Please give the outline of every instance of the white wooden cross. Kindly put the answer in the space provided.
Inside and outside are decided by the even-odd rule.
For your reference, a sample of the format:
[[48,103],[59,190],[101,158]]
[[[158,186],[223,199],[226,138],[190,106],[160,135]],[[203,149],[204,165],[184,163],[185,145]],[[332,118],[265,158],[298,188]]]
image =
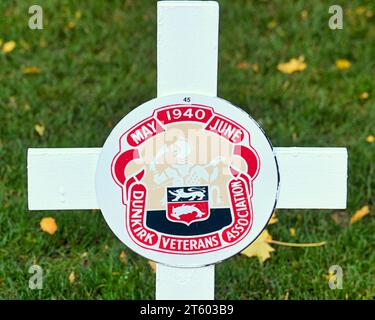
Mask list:
[[[214,1],[159,1],[158,5],[157,62],[157,95],[161,96],[184,92],[188,92],[212,96],[216,96],[217,92],[219,13],[218,3]],[[30,210],[99,209],[95,192],[95,171],[101,148],[33,148],[28,150],[28,202]],[[347,150],[343,148],[308,148],[284,147],[275,149],[280,172],[280,190],[277,208],[284,209],[311,208],[341,209],[346,207],[347,179]],[[158,264],[156,274],[156,299],[214,299],[214,265],[198,268],[177,268]]]

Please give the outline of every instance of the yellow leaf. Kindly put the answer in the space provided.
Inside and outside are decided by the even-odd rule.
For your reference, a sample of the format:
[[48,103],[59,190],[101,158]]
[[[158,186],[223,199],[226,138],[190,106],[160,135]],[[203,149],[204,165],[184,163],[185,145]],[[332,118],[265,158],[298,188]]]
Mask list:
[[336,64],[336,68],[340,70],[345,70],[350,68],[351,66],[351,62],[349,60],[345,59],[337,59],[335,63]]
[[67,25],[67,28],[70,29],[74,29],[76,27],[76,23],[73,21],[69,21]]
[[289,290],[287,290],[284,296],[284,300],[289,300]]
[[123,251],[122,250],[119,256],[119,260],[124,263],[126,263],[127,257],[126,258],[126,253]]
[[295,237],[296,233],[296,232],[295,228],[290,228],[289,231],[290,231],[290,235],[291,237]]
[[369,143],[373,143],[375,141],[375,137],[373,135],[369,135],[368,137],[367,135],[366,141]]
[[55,219],[51,217],[44,217],[40,222],[40,226],[41,230],[52,235],[57,231],[57,225]]
[[82,14],[80,10],[77,10],[75,13],[75,18],[78,20],[81,18]]
[[156,263],[150,260],[149,259],[148,263],[151,268],[153,272],[156,272]]
[[278,222],[278,219],[276,215],[276,212],[273,212],[273,213],[270,220],[269,220],[268,224],[270,225],[274,224]]
[[68,278],[70,283],[74,283],[76,279],[76,277],[74,271],[72,271],[69,275],[69,277]]
[[2,50],[4,53],[8,53],[12,52],[15,48],[16,46],[16,42],[12,40],[12,41],[5,42],[3,46]]
[[24,109],[25,111],[29,111],[31,108],[30,104],[29,103],[25,103],[24,105]]
[[370,97],[369,96],[368,92],[364,92],[360,94],[359,98],[362,100],[366,100]]
[[252,69],[254,73],[259,73],[259,65],[254,63],[254,64],[251,65]]
[[356,8],[355,11],[356,13],[360,15],[366,13],[367,11],[366,7],[362,6],[360,6]]
[[365,205],[354,214],[351,218],[349,223],[352,224],[363,218],[365,216],[369,214],[370,210],[368,205]]
[[272,240],[272,238],[270,234],[269,234],[267,230],[264,230],[258,238],[249,246],[244,250],[240,253],[252,258],[254,256],[258,257],[259,261],[262,263],[268,259],[270,258],[270,252],[272,252],[276,250],[270,246],[267,241]]
[[283,72],[281,73],[291,74],[295,72],[299,72],[305,70],[307,66],[308,65],[304,62],[304,58],[305,57],[301,56],[298,58],[293,58],[291,59],[287,62],[278,64],[277,67],[278,71]]
[[306,10],[302,10],[301,13],[301,17],[302,19],[306,19],[308,16],[308,11]]
[[37,74],[41,72],[40,68],[33,66],[29,67],[26,67],[22,68],[22,72],[25,74]]
[[42,137],[43,136],[45,131],[45,127],[41,124],[36,124],[34,128],[35,130],[38,134],[38,135]]
[[327,274],[323,276],[325,277],[327,281],[331,280],[331,279],[335,274],[335,273],[331,271],[332,272],[330,272]]

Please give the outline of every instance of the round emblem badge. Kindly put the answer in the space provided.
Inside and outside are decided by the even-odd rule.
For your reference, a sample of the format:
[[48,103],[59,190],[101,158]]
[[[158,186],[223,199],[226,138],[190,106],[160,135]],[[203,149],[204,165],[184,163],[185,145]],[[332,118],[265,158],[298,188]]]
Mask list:
[[277,162],[271,144],[258,124],[243,110],[220,98],[189,94],[180,94],[153,99],[143,104],[125,116],[115,127],[104,144],[97,166],[96,181],[97,198],[106,222],[121,241],[140,255],[157,262],[180,267],[197,267],[219,262],[241,251],[257,238],[266,225],[276,205],[279,179]]

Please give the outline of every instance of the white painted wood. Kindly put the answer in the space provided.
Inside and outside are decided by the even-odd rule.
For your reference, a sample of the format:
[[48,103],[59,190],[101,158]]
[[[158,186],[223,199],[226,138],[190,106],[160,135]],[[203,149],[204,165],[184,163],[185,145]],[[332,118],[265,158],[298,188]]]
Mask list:
[[95,172],[97,162],[101,148],[41,148],[39,149],[28,149],[27,167],[28,171],[28,202],[29,210],[47,210],[89,209],[98,208],[95,191]]
[[[96,164],[101,148],[42,148],[28,150],[28,174],[29,206],[30,210],[98,209],[96,198],[94,180]],[[285,147],[274,149],[279,164],[280,176],[280,190],[277,208],[333,208],[338,209],[346,207],[347,182],[347,152],[345,148],[292,148]]]
[[280,186],[279,199],[277,204],[277,208],[305,208],[316,209],[320,208],[331,209],[342,209],[346,208],[347,194],[347,159],[348,157],[346,148],[275,148],[280,172]]
[[209,96],[216,96],[217,90],[218,50],[219,6],[216,1],[158,1],[158,8],[157,55],[157,91],[159,96],[185,92],[208,95]]
[[[217,95],[218,49],[219,21],[219,4],[215,1],[160,1],[156,4],[158,8],[157,15],[157,96],[161,96],[184,92],[200,94],[211,96]],[[169,267],[157,264],[156,279],[156,299],[160,300],[169,299],[201,299],[210,300],[214,299],[214,265],[206,267],[185,269]]]
[[214,265],[198,268],[179,268],[171,267],[161,264],[157,264],[156,277],[156,299],[161,300],[214,300],[215,268]]

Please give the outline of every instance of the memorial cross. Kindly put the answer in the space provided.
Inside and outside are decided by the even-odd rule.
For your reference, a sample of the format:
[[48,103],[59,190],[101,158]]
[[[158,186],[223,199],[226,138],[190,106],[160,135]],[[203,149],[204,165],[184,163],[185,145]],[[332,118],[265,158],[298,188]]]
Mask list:
[[[187,92],[215,97],[217,93],[219,16],[219,7],[217,1],[158,1],[157,6],[157,93],[158,97]],[[27,162],[28,174],[28,205],[30,210],[69,210],[100,209],[97,199],[95,187],[95,176],[101,148],[29,148]],[[347,182],[347,150],[343,148],[318,148],[281,147],[274,149],[279,169],[280,181],[277,209],[342,209],[346,207]],[[156,274],[156,299],[214,299],[214,265],[194,268],[180,268],[157,263]]]

